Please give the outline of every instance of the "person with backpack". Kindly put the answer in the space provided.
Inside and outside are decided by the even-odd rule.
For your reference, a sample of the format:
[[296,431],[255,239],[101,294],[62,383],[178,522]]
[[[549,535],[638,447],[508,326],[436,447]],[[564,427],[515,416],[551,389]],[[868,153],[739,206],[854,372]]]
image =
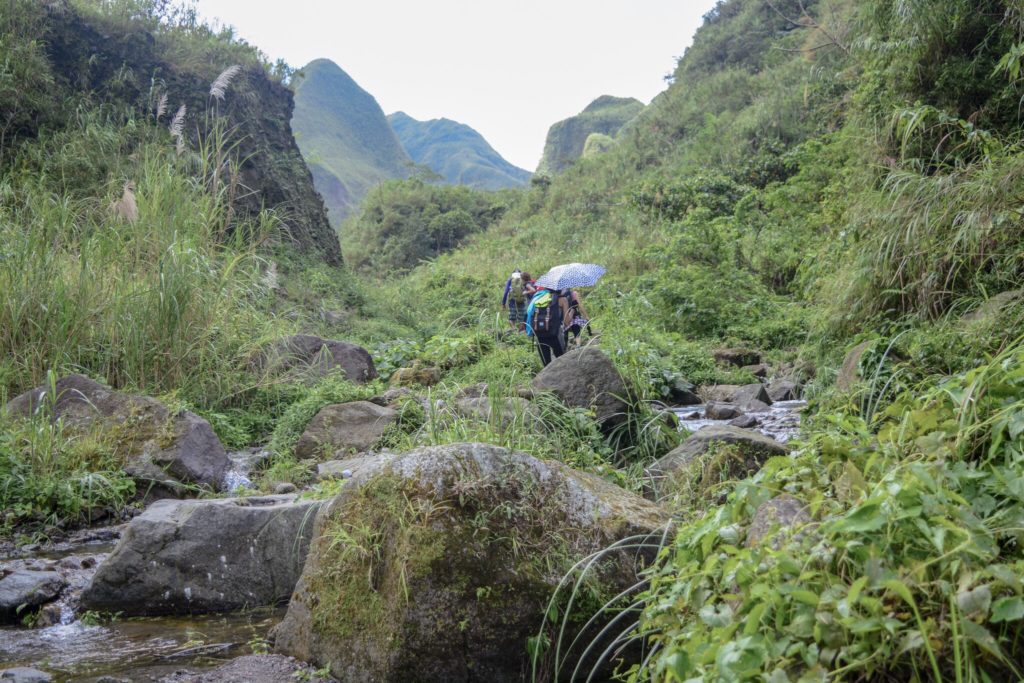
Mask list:
[[525,327],[525,318],[530,286],[529,276],[516,268],[506,282],[502,300],[502,308],[508,308],[508,321],[513,330],[522,332]]
[[572,312],[572,319],[565,331],[565,345],[567,349],[570,347],[570,332],[572,335],[572,341],[578,344],[581,334],[584,329],[592,336],[594,335],[589,322],[589,316],[583,307],[579,294],[574,290],[570,289],[568,294],[569,306]]
[[555,358],[559,357],[565,353],[566,328],[572,324],[573,313],[569,303],[569,290],[560,291],[543,289],[537,292],[532,298],[527,310],[525,323],[527,335],[535,339],[542,363],[545,367]]

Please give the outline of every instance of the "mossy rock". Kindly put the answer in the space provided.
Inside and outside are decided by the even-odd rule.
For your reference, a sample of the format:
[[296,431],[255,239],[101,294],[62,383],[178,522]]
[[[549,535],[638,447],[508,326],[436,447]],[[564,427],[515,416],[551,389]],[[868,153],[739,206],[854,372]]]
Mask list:
[[698,430],[679,446],[655,462],[649,469],[652,487],[649,493],[656,500],[684,488],[703,490],[721,481],[745,477],[758,471],[765,461],[772,456],[785,455],[788,451],[786,446],[760,433],[730,425],[711,425]]
[[[576,561],[627,537],[657,535],[669,520],[665,510],[596,477],[493,445],[458,444],[417,449],[401,456],[382,456],[379,466],[359,472],[319,514],[311,552],[285,618],[274,634],[278,650],[331,669],[332,674],[345,681],[522,681],[530,672],[526,641],[542,629],[547,605],[560,579]],[[639,554],[626,550],[608,553],[582,587],[571,617],[578,628],[600,604],[636,582]]]

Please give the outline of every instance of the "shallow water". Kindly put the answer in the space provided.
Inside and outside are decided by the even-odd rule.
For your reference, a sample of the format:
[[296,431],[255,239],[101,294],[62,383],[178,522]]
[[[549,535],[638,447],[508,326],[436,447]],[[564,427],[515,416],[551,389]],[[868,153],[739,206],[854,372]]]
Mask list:
[[[801,413],[807,404],[805,400],[775,402],[767,412],[749,413],[758,420],[758,425],[752,429],[783,443],[787,442],[798,434],[799,430]],[[680,427],[694,432],[706,426],[728,424],[731,420],[712,420],[701,417],[690,419],[685,417],[697,412],[703,417],[706,405],[697,405],[676,408],[672,410],[680,418]]]
[[104,625],[85,625],[80,621],[38,629],[0,626],[0,663],[3,667],[30,666],[53,673],[55,681],[92,681],[99,676],[108,675],[137,681],[154,680],[184,668],[195,670],[211,667],[251,651],[251,645],[264,641],[270,629],[284,617],[284,607],[243,612],[201,616],[121,619]]

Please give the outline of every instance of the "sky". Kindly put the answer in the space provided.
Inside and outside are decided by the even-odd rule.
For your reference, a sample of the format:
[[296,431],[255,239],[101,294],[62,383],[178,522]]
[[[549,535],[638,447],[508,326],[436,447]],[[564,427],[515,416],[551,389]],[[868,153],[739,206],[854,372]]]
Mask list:
[[333,60],[378,101],[386,115],[400,110],[419,121],[445,117],[473,127],[508,161],[531,172],[537,168],[549,126],[575,114],[600,95],[634,97],[646,103],[668,86],[664,77],[670,74],[715,0],[390,0],[287,0],[195,0],[198,11],[205,19],[234,27],[237,35],[262,50],[272,60],[282,59],[298,68],[319,57]]

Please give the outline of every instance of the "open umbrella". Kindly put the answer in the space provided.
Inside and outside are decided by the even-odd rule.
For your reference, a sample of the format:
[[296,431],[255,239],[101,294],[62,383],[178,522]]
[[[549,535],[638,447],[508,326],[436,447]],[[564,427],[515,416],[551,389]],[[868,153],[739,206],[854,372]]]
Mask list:
[[570,288],[590,286],[594,285],[606,271],[605,267],[595,264],[570,263],[557,266],[551,269],[536,281],[537,287],[555,290]]

